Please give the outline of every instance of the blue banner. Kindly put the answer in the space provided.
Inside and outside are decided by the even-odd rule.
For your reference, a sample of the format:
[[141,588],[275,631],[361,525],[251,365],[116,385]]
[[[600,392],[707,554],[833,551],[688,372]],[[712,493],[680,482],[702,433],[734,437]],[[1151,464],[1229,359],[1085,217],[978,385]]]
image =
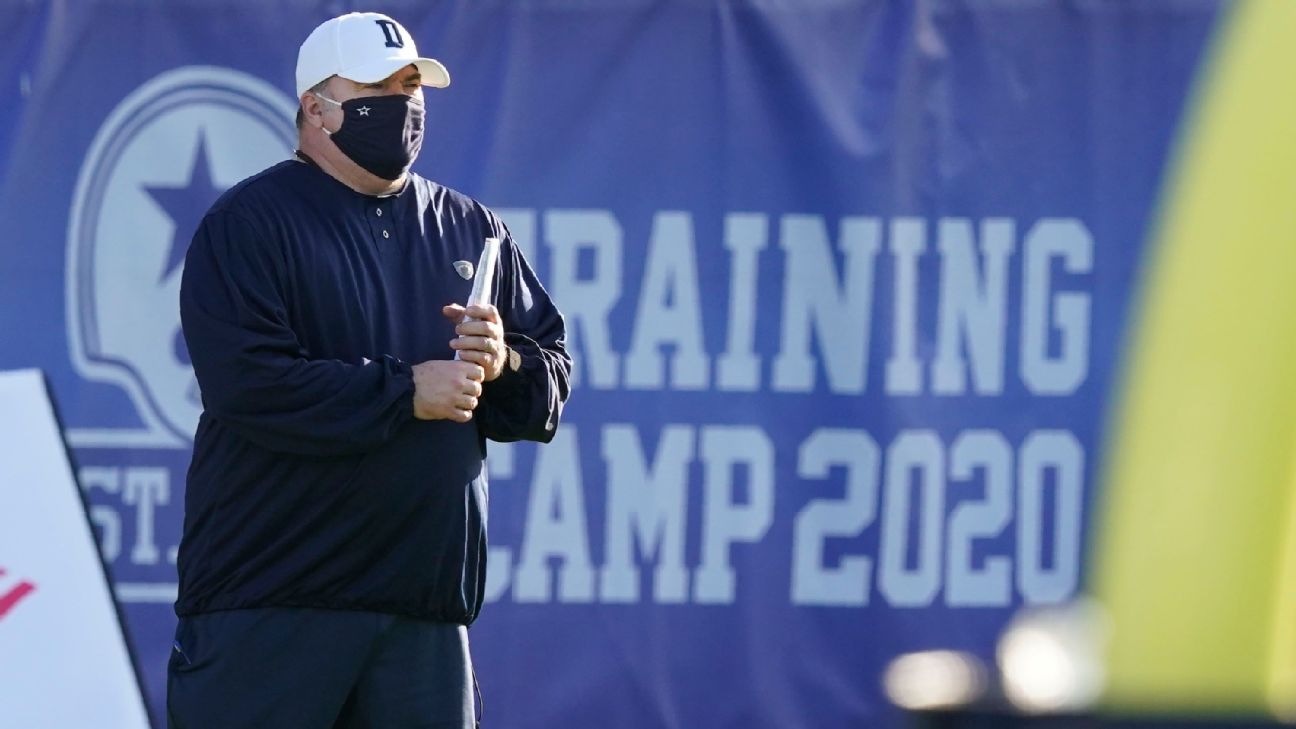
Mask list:
[[[415,169],[498,210],[568,319],[577,383],[562,428],[551,445],[491,445],[490,601],[470,633],[491,727],[894,727],[878,676],[902,652],[946,646],[990,657],[1000,628],[1019,605],[1062,602],[1082,585],[1087,524],[1107,404],[1153,209],[1192,80],[1217,20],[1215,2],[1068,3],[537,0],[533,2],[385,2],[369,8],[394,15],[454,78],[447,90],[427,90],[429,136]],[[10,107],[0,124],[0,369],[41,366],[53,387],[156,717],[162,717],[185,477],[200,402],[179,328],[176,254],[218,193],[295,149],[293,71],[298,46],[313,27],[353,3],[0,1],[0,78]]]

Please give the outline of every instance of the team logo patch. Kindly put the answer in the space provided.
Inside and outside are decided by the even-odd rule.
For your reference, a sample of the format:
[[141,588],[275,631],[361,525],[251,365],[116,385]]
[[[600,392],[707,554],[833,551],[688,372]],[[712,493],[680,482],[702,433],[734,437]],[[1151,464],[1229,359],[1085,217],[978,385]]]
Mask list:
[[466,260],[459,260],[452,263],[457,273],[465,280],[469,280],[472,278],[474,271],[474,267],[472,263]]
[[185,447],[192,437],[201,409],[200,395],[180,329],[178,295],[184,257],[193,233],[205,212],[223,191],[246,177],[290,156],[295,147],[294,104],[288,96],[255,77],[219,67],[181,67],[153,78],[121,101],[99,129],[83,162],[71,210],[68,236],[66,289],[69,345],[74,368],[85,379],[118,385],[127,393],[153,442]]

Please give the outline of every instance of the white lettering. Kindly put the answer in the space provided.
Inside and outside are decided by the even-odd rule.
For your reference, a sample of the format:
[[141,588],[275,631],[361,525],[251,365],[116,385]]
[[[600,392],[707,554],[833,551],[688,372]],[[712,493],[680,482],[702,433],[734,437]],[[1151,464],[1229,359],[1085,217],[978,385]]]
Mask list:
[[518,602],[549,602],[551,586],[549,560],[555,557],[562,565],[558,572],[558,599],[563,603],[588,602],[593,600],[593,569],[591,565],[576,430],[569,425],[558,431],[552,442],[537,450],[537,459],[529,501],[520,561],[515,578],[514,594]]
[[[700,448],[705,467],[704,488],[702,560],[695,576],[694,598],[697,603],[731,603],[735,600],[736,578],[729,547],[739,542],[756,543],[768,530],[773,520],[773,445],[762,429],[748,426],[708,426],[702,429]],[[747,503],[737,504],[734,493],[735,467],[746,465]]]
[[984,499],[963,501],[952,512],[949,523],[948,558],[946,568],[946,603],[952,606],[1005,606],[1011,603],[1011,560],[1003,556],[986,557],[983,568],[977,570],[973,564],[973,549],[975,540],[992,538],[1001,534],[1011,518],[1012,500],[1012,449],[1001,433],[991,430],[973,430],[961,434],[954,440],[950,450],[950,479],[956,482],[969,482],[978,468],[983,474]]
[[970,358],[975,391],[980,395],[997,395],[1003,392],[1003,371],[1004,339],[1007,303],[1008,259],[1013,249],[1014,224],[1010,219],[992,218],[981,223],[981,249],[985,273],[978,279],[971,220],[963,219],[942,219],[940,223],[939,244],[942,265],[941,270],[939,329],[937,355],[932,367],[933,391],[938,394],[957,395],[966,393],[966,364],[960,345],[960,330]]
[[[1079,292],[1052,294],[1050,266],[1053,258],[1062,258],[1065,272],[1072,274],[1092,272],[1094,243],[1086,227],[1077,219],[1044,219],[1035,224],[1026,237],[1025,250],[1021,338],[1021,377],[1034,395],[1066,395],[1074,393],[1087,376],[1090,322],[1090,294]],[[1061,334],[1057,356],[1050,355],[1050,327],[1047,320],[1052,301],[1052,325]]]
[[[1060,602],[1072,596],[1078,584],[1078,577],[1084,458],[1083,448],[1071,432],[1051,430],[1032,432],[1021,445],[1018,474],[1019,508],[1017,538],[1018,564],[1018,588],[1025,602],[1035,604]],[[1044,553],[1045,520],[1049,517],[1044,512],[1045,473],[1050,471],[1054,474],[1054,507],[1052,516],[1053,548],[1048,560]]]
[[872,570],[872,559],[865,556],[843,557],[836,568],[824,566],[824,543],[826,539],[858,536],[876,517],[880,453],[878,445],[866,432],[855,430],[818,429],[801,446],[798,462],[798,475],[804,479],[825,479],[831,466],[845,466],[845,498],[841,500],[813,499],[797,516],[794,522],[791,597],[793,604],[859,606],[868,604],[868,588]]
[[[892,606],[930,606],[941,586],[941,543],[944,514],[944,448],[934,431],[901,431],[888,448],[880,552],[879,589]],[[907,564],[911,520],[916,527],[917,559],[912,569]],[[912,488],[912,479],[917,474],[917,489]]]
[[773,383],[776,390],[805,393],[814,389],[815,361],[810,354],[811,329],[816,334],[831,391],[842,394],[854,394],[863,392],[867,377],[867,355],[873,293],[874,264],[880,245],[880,221],[875,218],[846,217],[842,221],[838,248],[844,255],[845,276],[840,288],[825,224],[821,216],[787,215],[781,221],[780,246],[784,252],[784,294],[780,348],[773,367]]
[[703,335],[692,218],[685,212],[659,212],[655,218],[647,255],[646,272],[640,295],[631,349],[626,363],[625,382],[627,387],[637,389],[660,389],[663,385],[664,358],[658,347],[664,344],[673,345],[671,386],[676,389],[696,390],[708,387],[710,362],[703,349]]
[[[121,517],[116,508],[107,505],[95,504],[89,508],[90,521],[98,528],[100,536],[100,547],[104,560],[109,563],[114,562],[120,555],[122,547],[122,528]],[[80,482],[83,490],[89,498],[96,488],[116,496],[120,491],[120,467],[88,466],[80,469]]]
[[761,362],[754,350],[756,323],[756,300],[759,253],[766,248],[768,237],[768,221],[765,215],[733,213],[725,217],[725,247],[730,253],[730,293],[726,349],[717,362],[717,385],[721,391],[756,391],[760,385]]
[[123,502],[136,508],[136,519],[135,542],[131,551],[131,559],[134,564],[141,565],[158,564],[160,557],[160,552],[155,540],[154,529],[155,506],[169,504],[169,472],[164,468],[131,467],[125,470],[125,481],[122,494]]
[[[573,384],[579,383],[582,366],[589,376],[590,384],[597,388],[610,389],[618,385],[619,358],[611,349],[608,317],[621,292],[623,234],[620,225],[610,212],[603,210],[554,210],[545,213],[544,218],[548,245],[551,250],[550,286],[555,300],[561,302],[567,318],[568,349],[574,353],[575,366],[572,373]],[[589,249],[594,255],[593,277],[582,280],[579,273],[580,251]]]
[[658,563],[654,576],[654,600],[659,603],[682,603],[687,597],[687,571],[684,565],[684,551],[687,468],[693,457],[694,428],[684,425],[670,425],[663,428],[654,462],[649,466],[636,430],[632,425],[605,426],[602,453],[608,466],[605,564],[600,572],[600,597],[607,602],[634,602],[639,599],[640,575],[633,561],[633,545],[636,540],[645,557],[657,553]]
[[925,252],[926,223],[920,218],[897,218],[891,222],[890,248],[894,261],[894,303],[892,335],[892,354],[886,365],[886,392],[890,395],[919,395],[923,386],[922,369],[916,351],[918,325],[918,259]]

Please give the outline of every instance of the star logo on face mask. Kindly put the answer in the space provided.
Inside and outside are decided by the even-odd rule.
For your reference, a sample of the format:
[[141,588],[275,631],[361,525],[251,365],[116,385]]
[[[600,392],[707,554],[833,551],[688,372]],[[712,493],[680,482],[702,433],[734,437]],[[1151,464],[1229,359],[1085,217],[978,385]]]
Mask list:
[[357,110],[360,116],[369,116],[370,107],[365,106],[363,107],[359,107]]

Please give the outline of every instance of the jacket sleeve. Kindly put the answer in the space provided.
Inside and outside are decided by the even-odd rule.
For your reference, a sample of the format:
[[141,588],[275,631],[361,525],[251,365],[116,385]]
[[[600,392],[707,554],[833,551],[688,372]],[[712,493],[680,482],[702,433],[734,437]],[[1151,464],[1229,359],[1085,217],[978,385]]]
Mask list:
[[503,226],[498,224],[503,233],[495,297],[504,327],[506,344],[520,354],[522,365],[516,373],[506,366],[498,379],[486,384],[474,417],[482,434],[489,439],[504,442],[522,440],[549,442],[555,435],[564,405],[570,393],[569,381],[572,363],[565,346],[565,324],[562,316]]
[[202,221],[187,254],[180,294],[182,327],[207,414],[253,442],[271,450],[302,455],[341,455],[367,452],[387,440],[412,417],[414,389],[411,366],[388,355],[361,365],[328,359],[312,359],[290,327],[287,303],[287,267],[282,252],[248,220],[230,211],[213,211]]

